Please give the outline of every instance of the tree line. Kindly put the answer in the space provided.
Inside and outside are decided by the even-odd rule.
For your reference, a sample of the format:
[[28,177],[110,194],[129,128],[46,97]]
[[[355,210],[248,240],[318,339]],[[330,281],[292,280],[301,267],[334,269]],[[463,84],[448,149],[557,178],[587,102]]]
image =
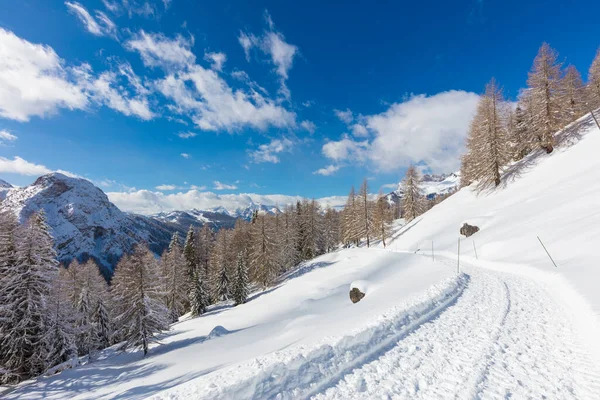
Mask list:
[[551,154],[556,144],[554,134],[584,115],[600,107],[600,48],[589,69],[588,81],[584,83],[579,72],[572,64],[564,68],[558,57],[558,53],[547,44],[543,43],[536,56],[528,76],[527,87],[521,90],[515,107],[505,100],[502,90],[494,78],[486,85],[484,94],[480,98],[475,115],[471,123],[466,143],[466,151],[461,160],[461,186],[467,186],[476,181],[478,190],[498,186],[501,182],[501,174],[506,166],[512,162],[520,160],[537,148]]

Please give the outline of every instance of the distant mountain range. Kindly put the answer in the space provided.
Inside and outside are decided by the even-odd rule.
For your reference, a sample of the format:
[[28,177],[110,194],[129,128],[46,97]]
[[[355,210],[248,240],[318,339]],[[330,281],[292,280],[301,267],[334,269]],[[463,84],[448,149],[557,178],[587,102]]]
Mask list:
[[[248,203],[245,207],[227,208],[222,205],[209,210],[190,210],[163,212],[149,216],[123,212],[110,201],[105,193],[88,180],[66,176],[59,173],[53,173],[39,177],[32,185],[24,187],[15,187],[0,179],[0,209],[13,211],[23,223],[34,212],[44,209],[54,238],[59,260],[68,264],[74,257],[83,260],[93,258],[103,267],[103,271],[108,277],[122,255],[130,252],[136,243],[145,242],[157,254],[161,254],[168,245],[173,234],[178,231],[183,239],[190,225],[200,227],[208,224],[215,229],[234,227],[237,218],[249,220],[256,209],[271,213],[281,212],[277,206],[257,204],[249,197]],[[457,173],[446,175],[424,175],[423,180],[424,193],[430,197],[456,190],[459,180]],[[400,184],[398,189],[388,195],[388,200],[396,202],[402,198],[402,188]],[[322,205],[329,204],[328,199],[321,199]]]

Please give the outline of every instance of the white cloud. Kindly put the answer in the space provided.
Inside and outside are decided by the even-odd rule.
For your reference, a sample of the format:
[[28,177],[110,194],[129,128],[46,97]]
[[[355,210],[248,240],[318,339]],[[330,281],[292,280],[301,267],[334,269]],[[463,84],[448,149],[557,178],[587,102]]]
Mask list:
[[[149,120],[155,117],[155,115],[150,108],[149,102],[146,96],[147,90],[142,86],[138,77],[136,76],[128,65],[121,66],[119,74],[112,71],[103,72],[96,78],[92,76],[90,65],[85,65],[77,69],[77,74],[79,86],[86,89],[89,96],[97,103],[102,104],[127,116],[136,116],[143,120]],[[119,79],[123,78],[131,84],[135,93],[131,94],[126,91],[125,87]]]
[[4,144],[2,143],[5,142],[11,142],[17,140],[17,136],[12,134],[7,130],[3,129],[4,130],[0,130],[0,145]]
[[179,154],[184,158],[187,159],[191,158],[191,155],[187,153],[183,153]]
[[311,134],[313,134],[316,130],[316,125],[311,121],[305,120],[300,123],[300,126]]
[[280,160],[278,155],[283,152],[290,151],[293,146],[293,142],[285,137],[281,139],[273,139],[267,144],[263,144],[259,146],[257,150],[253,151],[250,155],[254,163],[263,163],[267,162],[272,163],[279,163]]
[[233,190],[237,189],[237,186],[233,184],[226,184],[218,181],[214,181],[213,184],[214,184],[213,188],[216,190]]
[[329,176],[333,174],[339,170],[340,168],[340,166],[334,165],[329,165],[329,166],[322,168],[314,172],[313,174],[317,174],[325,176]]
[[120,7],[117,0],[116,0],[112,2],[109,0],[102,0],[102,2],[107,10],[113,13],[117,13],[120,9]]
[[[219,194],[192,189],[188,191],[168,194],[146,190],[142,190],[126,192],[111,192],[107,193],[110,200],[122,210],[146,215],[177,210],[189,210],[193,209],[210,210],[220,206],[232,213],[239,209],[245,209],[249,204],[254,203],[269,206],[278,206],[282,208],[302,200],[302,196],[293,196],[277,194],[261,195],[252,193],[232,194]],[[332,196],[316,200],[324,207],[343,207],[346,201],[347,196]]]
[[32,163],[16,155],[12,160],[4,157],[0,157],[0,173],[14,174],[28,176],[39,176],[54,172],[58,172],[70,177],[81,177],[68,171],[60,170],[53,171],[45,166],[44,165]]
[[421,95],[413,96],[404,102],[393,104],[383,113],[364,117],[364,125],[375,135],[372,140],[358,141],[344,135],[341,140],[326,143],[323,147],[323,155],[336,162],[354,162],[363,163],[370,161],[377,169],[388,172],[407,166],[412,163],[423,163],[434,172],[447,172],[457,170],[469,124],[475,111],[479,98],[478,94],[462,91],[448,91],[431,96]]
[[179,188],[175,185],[161,184],[163,185],[156,186],[156,189],[162,191],[171,191],[176,189]]
[[96,11],[96,19],[89,13],[87,9],[77,2],[64,2],[70,13],[74,14],[84,25],[87,31],[96,36],[111,36],[116,38],[116,26],[112,20],[104,13],[100,11]]
[[345,135],[340,141],[331,141],[325,144],[322,149],[323,154],[328,158],[336,162],[353,161],[364,162],[368,156],[369,145],[368,141],[357,142]]
[[350,124],[353,120],[354,119],[352,111],[350,109],[342,110],[334,109],[334,112],[338,119],[347,124]]
[[63,62],[51,47],[32,43],[18,37],[13,33],[0,28],[0,117],[20,121],[28,121],[33,115],[42,117],[57,112],[59,108],[82,109],[88,105],[88,99],[80,87],[70,81],[67,70],[63,66]]
[[194,63],[196,59],[195,55],[190,51],[193,44],[193,38],[187,39],[180,35],[177,36],[173,39],[169,38],[162,34],[147,33],[143,30],[139,30],[141,31],[131,39],[125,43],[125,48],[131,51],[137,51],[140,55],[145,65],[150,67],[177,68],[183,68]]
[[225,62],[226,62],[227,58],[225,53],[219,52],[213,52],[209,53],[206,53],[204,57],[205,60],[211,62],[211,68],[217,71],[222,71],[222,67]]
[[192,138],[197,136],[197,133],[195,132],[188,131],[186,132],[182,132],[178,133],[178,136],[183,139],[187,139]]
[[412,97],[404,102],[391,105],[388,110],[380,114],[367,117],[367,127],[374,133],[375,137],[371,144],[370,158],[378,168],[384,171],[392,171],[409,164],[423,162],[434,172],[446,172],[458,170],[460,163],[459,159],[464,147],[464,142],[470,122],[475,112],[479,98],[478,94],[462,91],[449,91],[430,96],[420,95]]
[[248,34],[241,31],[238,37],[239,44],[243,47],[247,61],[250,61],[250,52],[252,48],[256,48],[269,57],[270,62],[275,66],[275,71],[280,80],[280,92],[286,100],[290,98],[290,93],[286,83],[289,76],[289,71],[293,65],[294,58],[299,52],[298,47],[287,42],[283,34],[275,30],[275,26],[269,13],[265,11],[265,19],[269,29],[260,37],[253,34]]
[[356,137],[368,137],[369,133],[365,126],[360,124],[355,124],[351,126],[351,128],[352,134]]

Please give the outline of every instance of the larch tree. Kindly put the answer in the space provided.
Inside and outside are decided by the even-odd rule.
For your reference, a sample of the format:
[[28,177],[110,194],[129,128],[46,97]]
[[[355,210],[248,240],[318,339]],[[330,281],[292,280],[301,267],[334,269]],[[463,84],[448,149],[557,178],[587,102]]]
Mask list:
[[[168,249],[164,254],[161,261],[162,265],[166,305],[169,311],[172,322],[176,322],[180,316],[185,313],[188,302],[188,296],[190,285],[190,281],[194,275],[198,273],[199,268],[193,267],[191,279],[189,275],[189,261],[185,258],[180,245],[179,239],[179,235],[176,231],[173,236]],[[192,260],[196,261],[195,255]]]
[[414,166],[410,165],[406,172],[405,176],[402,182],[403,193],[402,202],[403,216],[407,223],[411,221],[423,213],[423,196],[421,187],[419,174]]
[[253,225],[252,240],[250,255],[251,264],[250,264],[252,275],[256,281],[260,283],[265,288],[272,284],[276,277],[277,269],[273,256],[275,252],[274,247],[273,233],[271,224],[269,223],[269,219],[264,212],[258,212]]
[[537,55],[534,60],[533,66],[527,81],[531,95],[532,111],[531,129],[541,148],[550,153],[553,151],[555,143],[554,135],[561,127],[563,108],[561,102],[562,95],[561,74],[561,65],[557,60],[558,55],[556,51],[550,47],[547,43],[543,43]]
[[330,252],[334,250],[338,246],[340,242],[340,213],[330,207],[328,207],[323,218],[324,222],[324,229],[325,251]]
[[297,222],[295,208],[293,206],[285,208],[282,218],[282,229],[283,229],[281,245],[282,249],[282,267],[283,271],[286,271],[293,267],[299,259],[299,255],[297,243],[298,239]]
[[386,240],[389,238],[391,230],[392,212],[385,196],[380,192],[374,206],[373,211],[373,228],[374,236],[382,240],[383,247],[386,248]]
[[593,110],[597,109],[600,105],[600,48],[599,48],[589,70],[587,89],[588,108],[589,109],[585,111]]
[[560,100],[563,112],[562,119],[562,124],[566,125],[574,121],[584,115],[587,111],[587,107],[585,99],[586,93],[584,85],[580,74],[576,68],[572,65],[569,65],[565,71],[564,76],[561,81],[562,88],[560,93],[562,97]]
[[527,110],[522,107],[521,103],[520,101],[516,108],[514,116],[514,130],[512,138],[513,146],[513,159],[517,161],[525,157],[531,150],[530,143],[531,145],[531,136],[529,130],[529,120]]
[[212,283],[212,296],[215,301],[224,301],[229,300],[231,296],[230,275],[230,262],[229,241],[230,232],[225,229],[221,229],[217,234],[216,240],[211,259],[211,269],[213,270]]
[[493,78],[486,86],[485,94],[480,98],[476,113],[471,123],[469,133],[468,150],[471,160],[475,178],[478,182],[479,188],[485,188],[492,184],[496,186],[500,185],[502,168],[512,159],[511,149],[509,145],[509,138],[503,118],[507,106],[503,99],[501,90]]
[[161,286],[157,263],[154,256],[146,246],[137,245],[132,254],[125,257],[118,263],[112,282],[112,293],[117,306],[115,319],[121,336],[125,342],[125,348],[129,347],[140,346],[146,356],[151,342],[155,341],[157,333],[169,329],[169,312],[162,300],[164,296],[161,290]]
[[199,266],[203,269],[203,273],[205,278],[210,276],[210,256],[212,249],[214,241],[214,235],[212,230],[207,223],[202,228],[197,236],[197,248],[198,260]]
[[4,284],[2,298],[7,301],[2,306],[9,307],[11,311],[9,320],[6,325],[8,329],[2,335],[2,340],[0,344],[4,373],[1,379],[6,383],[20,381],[43,373],[47,367],[47,355],[54,350],[48,348],[47,336],[49,328],[48,305],[52,282],[58,271],[58,264],[49,227],[46,222],[44,212],[41,211],[32,215],[29,219],[23,235],[23,240],[17,251],[17,260]]
[[358,234],[359,238],[366,238],[367,247],[370,247],[370,242],[372,230],[373,221],[372,220],[372,204],[368,197],[368,183],[366,179],[364,179],[361,185],[358,196],[358,204],[357,215],[360,222],[359,222],[358,226],[359,230]]
[[357,246],[360,239],[359,232],[359,218],[358,213],[357,198],[354,187],[352,187],[342,214],[342,239],[346,245],[354,242]]

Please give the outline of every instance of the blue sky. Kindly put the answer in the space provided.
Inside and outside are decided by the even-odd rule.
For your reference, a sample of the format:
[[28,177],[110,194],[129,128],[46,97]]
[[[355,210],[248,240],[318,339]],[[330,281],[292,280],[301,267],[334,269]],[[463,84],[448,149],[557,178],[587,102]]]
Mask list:
[[435,2],[363,1],[341,2],[143,0],[17,1],[1,0],[0,9],[0,71],[0,178],[23,186],[42,173],[60,170],[90,179],[99,186],[122,208],[143,212],[192,206],[201,200],[221,198],[222,194],[251,193],[321,197],[345,194],[367,176],[373,193],[397,183],[411,161],[435,172],[450,172],[457,169],[466,129],[483,86],[493,75],[504,87],[506,96],[513,100],[524,83],[538,48],[544,40],[559,51],[561,60],[575,65],[585,77],[598,46],[597,21],[600,5],[590,1],[473,1]]

